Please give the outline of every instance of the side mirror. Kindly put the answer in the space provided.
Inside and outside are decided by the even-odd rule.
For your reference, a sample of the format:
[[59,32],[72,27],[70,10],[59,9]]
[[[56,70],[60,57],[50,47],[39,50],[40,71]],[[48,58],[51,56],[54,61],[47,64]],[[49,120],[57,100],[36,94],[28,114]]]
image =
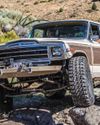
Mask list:
[[99,39],[99,35],[91,35],[90,38],[92,41],[97,41]]

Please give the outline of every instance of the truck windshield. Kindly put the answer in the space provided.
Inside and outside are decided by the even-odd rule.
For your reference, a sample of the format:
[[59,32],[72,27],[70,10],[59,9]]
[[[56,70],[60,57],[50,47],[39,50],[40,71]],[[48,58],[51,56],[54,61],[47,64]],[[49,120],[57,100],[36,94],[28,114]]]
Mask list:
[[71,39],[75,38],[73,39],[78,38],[86,38],[87,36],[87,23],[69,23],[67,24],[68,23],[61,25],[52,25],[48,26],[50,25],[46,26],[48,25],[41,26],[39,27],[40,26],[34,27],[34,28],[32,32],[32,33],[31,37],[40,38],[66,38]]

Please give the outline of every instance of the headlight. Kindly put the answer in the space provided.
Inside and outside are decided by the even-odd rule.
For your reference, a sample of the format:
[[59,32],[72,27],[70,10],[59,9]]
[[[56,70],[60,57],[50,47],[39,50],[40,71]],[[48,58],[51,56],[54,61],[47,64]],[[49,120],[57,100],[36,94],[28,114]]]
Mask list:
[[61,47],[51,47],[51,51],[52,57],[62,57],[63,53],[63,51]]

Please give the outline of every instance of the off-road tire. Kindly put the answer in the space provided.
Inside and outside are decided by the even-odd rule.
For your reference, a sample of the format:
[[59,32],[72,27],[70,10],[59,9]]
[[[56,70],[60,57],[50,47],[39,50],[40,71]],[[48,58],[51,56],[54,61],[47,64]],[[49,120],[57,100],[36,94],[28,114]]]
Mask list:
[[75,106],[86,107],[93,105],[95,100],[94,95],[93,88],[93,84],[91,75],[89,65],[87,60],[86,57],[82,56],[77,56],[79,57],[74,57],[70,59],[68,67],[69,75],[69,83],[72,96],[73,101]]

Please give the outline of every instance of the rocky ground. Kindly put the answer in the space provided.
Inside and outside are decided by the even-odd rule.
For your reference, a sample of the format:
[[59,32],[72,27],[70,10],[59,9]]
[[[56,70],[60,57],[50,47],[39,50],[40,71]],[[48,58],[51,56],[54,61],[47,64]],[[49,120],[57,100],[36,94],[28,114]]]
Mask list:
[[[89,19],[93,20],[100,21],[100,1],[98,0],[66,0],[9,0],[0,0],[0,10],[8,9],[12,11],[13,14],[13,10],[19,11],[27,15],[31,14],[32,16],[33,17],[37,19],[54,20],[68,19],[79,18]],[[93,2],[91,1],[96,1],[96,6],[98,7],[94,10],[92,10],[92,6]]]
[[[48,122],[52,121],[52,119],[53,117],[53,121],[54,120],[56,124],[61,123],[63,123],[60,125],[75,125],[72,120],[70,116],[72,116],[73,120],[74,120],[78,121],[79,119],[79,124],[75,124],[78,125],[80,125],[80,121],[82,122],[86,120],[90,122],[91,120],[92,124],[81,124],[82,125],[99,125],[100,121],[99,119],[100,115],[100,88],[95,88],[96,100],[96,101],[95,105],[89,108],[83,109],[73,107],[73,105],[72,100],[70,95],[65,95],[67,96],[63,99],[57,100],[49,100],[45,98],[44,97],[44,96],[40,94],[38,95],[27,97],[20,97],[14,98],[14,109],[13,111],[9,113],[9,117],[4,118],[6,119],[1,119],[0,121],[0,125],[42,125],[42,123],[46,123],[44,124],[49,125]],[[37,123],[38,119],[40,122],[40,124]],[[87,113],[86,116],[83,114]],[[52,118],[51,119],[51,114],[52,116]],[[85,118],[83,117],[84,115],[85,117]],[[93,118],[94,116],[94,120]],[[51,123],[50,125],[52,125]]]
[[[47,114],[51,112],[52,118],[54,119],[55,123],[64,123],[64,125],[73,125],[73,123],[71,119],[68,115],[69,109],[73,106],[72,101],[70,96],[66,96],[64,99],[60,100],[52,100],[52,101],[47,99],[40,95],[31,97],[24,97],[18,98],[14,98],[14,111],[11,112],[9,116],[10,117],[0,121],[0,125],[25,125],[23,124],[28,125],[33,125],[33,124],[35,125],[34,122],[35,113],[39,112],[38,111],[38,110],[43,112],[44,115],[40,118],[44,119],[44,117],[46,118],[46,121],[47,119],[48,118],[44,116],[46,115],[44,114]],[[36,125],[38,125],[37,123]]]

